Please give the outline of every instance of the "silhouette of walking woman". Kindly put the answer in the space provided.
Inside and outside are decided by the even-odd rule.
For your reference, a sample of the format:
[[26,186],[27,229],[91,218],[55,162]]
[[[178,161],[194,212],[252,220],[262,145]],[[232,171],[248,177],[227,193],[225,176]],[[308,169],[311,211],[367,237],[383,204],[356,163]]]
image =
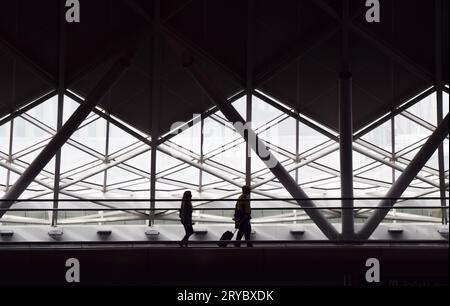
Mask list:
[[242,186],[242,193],[237,202],[235,208],[234,220],[235,222],[235,228],[239,230],[236,239],[235,246],[238,247],[240,246],[240,241],[244,235],[248,247],[252,247],[254,245],[250,242],[251,228],[251,222],[250,224],[251,216],[251,210],[249,197],[250,195],[250,188],[247,186]]
[[183,246],[187,247],[189,237],[193,234],[192,211],[192,205],[191,201],[192,195],[190,191],[185,191],[183,195],[182,201],[180,209],[180,219],[182,224],[183,224],[185,231],[185,235],[179,244],[182,248]]

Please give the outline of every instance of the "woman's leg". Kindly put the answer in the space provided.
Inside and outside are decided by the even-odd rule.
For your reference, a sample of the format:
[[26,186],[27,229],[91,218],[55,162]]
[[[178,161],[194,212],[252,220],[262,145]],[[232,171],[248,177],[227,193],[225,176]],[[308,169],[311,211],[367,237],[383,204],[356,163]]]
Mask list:
[[192,224],[191,224],[187,226],[186,227],[186,235],[187,239],[185,240],[188,240],[190,236],[194,233]]
[[184,244],[186,247],[188,242],[189,237],[193,234],[194,231],[193,230],[192,224],[183,224],[184,226],[185,231],[185,235],[182,240],[182,243],[180,244]]
[[188,231],[189,231],[188,226],[187,224],[183,224],[183,225],[185,232],[185,236],[182,238],[182,242],[185,243],[188,239],[189,238]]
[[[240,241],[244,235],[245,231],[245,224],[244,226],[245,221],[243,222],[241,222],[236,238],[236,241]],[[236,242],[235,245],[235,246],[239,247],[240,246],[240,242]]]

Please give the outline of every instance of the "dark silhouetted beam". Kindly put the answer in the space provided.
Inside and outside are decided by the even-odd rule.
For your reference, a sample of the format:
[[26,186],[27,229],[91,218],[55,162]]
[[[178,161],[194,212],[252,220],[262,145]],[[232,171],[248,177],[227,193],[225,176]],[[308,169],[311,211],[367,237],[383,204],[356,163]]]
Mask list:
[[338,82],[339,88],[339,141],[340,163],[340,180],[341,192],[342,220],[342,238],[348,240],[353,238],[354,234],[354,213],[353,208],[354,204],[353,197],[353,138],[352,85],[352,77],[350,65],[350,52],[349,31],[348,27],[349,21],[349,0],[343,0],[343,17],[341,43],[341,71]]
[[[449,116],[447,115],[432,134],[424,145],[416,155],[411,162],[388,191],[385,197],[386,199],[381,201],[378,206],[381,207],[393,207],[396,201],[391,199],[399,198],[407,188],[422,168],[444,140],[449,133]],[[358,238],[363,239],[368,239],[390,210],[390,208],[383,208],[381,209],[377,209],[367,221],[358,233]]]
[[151,74],[152,78],[151,87],[151,139],[152,143],[151,148],[150,182],[150,203],[149,226],[153,226],[155,214],[154,207],[155,209],[156,189],[156,172],[157,164],[156,160],[157,156],[157,143],[159,134],[160,98],[160,88],[161,84],[160,67],[160,12],[160,0],[154,0],[153,4],[154,16],[154,21],[152,29],[153,31],[153,48],[151,64]]
[[[57,115],[57,125],[56,129],[57,133],[61,129],[63,122],[64,97],[66,82],[66,28],[65,26],[66,22],[64,14],[65,8],[64,3],[58,2],[58,51],[58,87],[57,92],[58,92]],[[54,184],[53,193],[54,194],[53,201],[53,209],[56,209],[52,213],[52,226],[57,226],[58,214],[57,208],[59,203],[61,164],[61,148],[56,152],[55,159]]]
[[435,92],[435,88],[433,87],[425,91],[401,106],[389,113],[385,116],[366,127],[358,132],[354,135],[354,139],[358,139],[375,129],[404,111],[430,95]]
[[[26,170],[4,196],[0,204],[1,208],[10,208],[14,203],[53,157],[57,152],[72,135],[89,114],[129,67],[131,58],[128,56],[122,58],[113,64],[111,68],[92,91],[83,103],[77,109],[47,145],[39,154]],[[1,218],[6,211],[1,211],[0,216]]]
[[0,126],[4,124],[17,117],[18,117],[44,102],[53,97],[57,94],[55,90],[51,90],[51,91],[42,96],[23,107],[13,112],[7,116],[0,120]]
[[[443,69],[442,63],[443,45],[442,43],[443,39],[443,4],[442,0],[435,0],[435,28],[436,32],[435,37],[435,71],[437,114],[437,124],[441,123],[443,116],[443,92],[444,84],[442,75]],[[442,223],[447,225],[448,221],[446,206],[445,168],[444,155],[444,147],[442,143],[438,149],[438,162],[439,178],[440,192],[442,211]]]
[[340,169],[341,189],[342,205],[343,209],[342,214],[342,233],[345,238],[343,239],[351,239],[354,233],[353,202],[353,142],[352,107],[352,79],[351,74],[342,74],[339,78],[339,127]]
[[49,85],[56,89],[57,86],[57,81],[54,76],[49,73],[39,65],[35,63],[35,62],[20,51],[13,45],[0,36],[0,44],[9,56],[26,65],[34,74],[40,78]]
[[[312,200],[310,200],[306,193],[297,185],[295,181],[275,157],[271,153],[266,147],[264,143],[260,140],[251,128],[244,128],[246,123],[233,106],[225,100],[220,92],[219,88],[211,79],[204,75],[199,65],[191,57],[184,55],[185,61],[184,65],[191,75],[204,90],[211,100],[214,101],[219,109],[230,122],[234,124],[235,129],[243,138],[247,132],[249,143],[251,148],[266,165],[274,175],[286,189],[292,197],[296,199],[297,203],[304,208],[306,212],[328,239],[339,239],[339,234],[333,226],[318,209],[314,209],[308,210],[307,208],[314,208],[316,207]],[[182,53],[178,46],[174,45],[178,50]]]
[[[397,49],[387,43],[366,30],[361,28],[350,22],[349,27],[352,31],[364,39],[374,47],[397,62],[420,78],[424,80],[431,85],[434,81],[432,74],[406,56]],[[342,23],[342,19],[335,11],[330,5],[323,0],[311,0],[312,2],[337,21]]]
[[[247,35],[246,70],[246,119],[247,123],[251,128],[252,120],[252,113],[253,87],[254,79],[253,75],[254,51],[254,24],[253,26],[254,18],[254,0],[248,0],[247,11]],[[246,142],[245,151],[245,184],[250,187],[252,179],[251,178],[252,174],[251,167],[251,149],[248,142]]]
[[[223,64],[208,53],[199,46],[192,43],[184,39],[178,35],[173,31],[163,24],[160,24],[160,34],[167,38],[175,41],[179,44],[185,49],[188,50],[197,57],[202,59],[202,61],[207,62],[218,68],[227,75],[231,77],[237,83],[242,86],[244,86],[245,82],[244,78],[237,72],[231,69]],[[137,1],[133,0],[122,0],[125,4],[129,6],[133,11],[144,19],[148,23],[153,27],[153,18],[151,18],[149,14]]]

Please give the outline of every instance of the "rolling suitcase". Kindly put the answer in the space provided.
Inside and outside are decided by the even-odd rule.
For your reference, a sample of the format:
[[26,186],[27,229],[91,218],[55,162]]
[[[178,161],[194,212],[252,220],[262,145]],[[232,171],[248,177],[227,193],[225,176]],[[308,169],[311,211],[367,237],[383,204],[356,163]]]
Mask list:
[[220,242],[218,244],[219,247],[226,247],[229,242],[233,237],[237,230],[236,228],[234,232],[228,231],[224,232],[220,239]]

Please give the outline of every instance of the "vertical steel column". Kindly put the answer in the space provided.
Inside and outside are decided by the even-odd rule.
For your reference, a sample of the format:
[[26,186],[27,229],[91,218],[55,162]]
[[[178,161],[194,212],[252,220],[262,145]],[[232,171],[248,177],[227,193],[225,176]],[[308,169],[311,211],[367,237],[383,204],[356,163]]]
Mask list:
[[[247,47],[246,62],[247,60],[246,75],[246,120],[249,127],[251,128],[252,116],[252,104],[253,82],[253,59],[254,55],[253,44],[253,24],[254,2],[253,0],[248,0],[247,33]],[[251,149],[248,143],[246,137],[246,147],[245,151],[246,153],[245,158],[246,164],[245,179],[245,183],[247,186],[251,186]]]
[[386,195],[384,200],[380,201],[378,207],[388,207],[376,210],[362,227],[357,236],[362,239],[368,239],[396,202],[396,199],[400,197],[407,188],[411,182],[420,171],[429,159],[441,144],[449,133],[449,117],[448,113],[413,159],[389,190]]
[[[107,101],[107,105],[105,108],[106,129],[105,138],[105,148],[104,161],[105,165],[109,164],[110,162],[109,156],[110,142],[110,122],[111,96],[111,92],[109,92],[106,97]],[[108,187],[108,168],[104,170],[103,185],[102,191],[103,191],[104,198],[108,190],[107,185]],[[111,26],[113,21],[112,12],[112,4],[113,3],[109,2],[108,9],[109,22],[109,26]],[[103,211],[102,211],[98,213],[103,213]],[[109,38],[112,39],[112,37]]]
[[349,45],[349,32],[348,28],[349,18],[349,0],[344,0],[343,13],[342,36],[342,71],[339,76],[339,127],[340,159],[341,184],[342,210],[342,233],[343,239],[352,239],[354,234],[353,193],[353,158],[352,160],[353,151],[352,98],[352,76],[350,72]]
[[[106,125],[106,130],[105,149],[105,161],[104,159],[105,164],[109,164],[110,160],[109,161],[109,156],[110,130],[110,123],[109,119],[110,115],[108,110],[107,114]],[[108,181],[107,182],[108,174],[108,170],[107,168],[104,172],[103,189],[103,191],[104,195],[107,191],[107,187]],[[111,101],[110,100],[110,93],[108,96],[108,101]],[[108,102],[109,106],[111,104]]]
[[[300,161],[299,155],[300,153],[300,120],[296,119],[296,131],[295,158],[295,162],[297,165]],[[297,105],[299,111],[301,107],[300,86],[301,73],[300,68],[300,60],[298,60],[296,65],[297,81],[296,85],[297,85],[296,89]],[[301,20],[301,3],[296,4],[298,5],[297,16],[298,20]],[[300,171],[298,167],[296,167],[295,172],[295,180],[298,185],[299,179],[299,171]],[[300,22],[298,22],[298,29],[297,27],[298,33],[299,37],[301,33]],[[296,111],[297,116],[300,118],[300,112]]]
[[[295,154],[295,162],[297,165],[300,161],[299,157],[300,151],[300,120],[296,119],[296,131]],[[297,65],[297,85],[296,91],[297,103],[298,108],[299,110],[301,105],[300,98],[300,63],[298,60]],[[299,168],[296,167],[295,172],[295,180],[298,185],[299,177]],[[299,111],[295,111],[295,112],[299,118],[300,117],[300,113]]]
[[[8,157],[8,162],[11,166],[13,161],[12,158],[13,154],[12,153],[13,149],[14,129],[14,118],[12,118],[10,124],[9,138]],[[5,188],[5,192],[9,191],[10,183],[11,177],[10,179],[11,173],[11,171],[8,167],[7,172]]]
[[[442,45],[443,9],[442,0],[435,0],[435,6],[436,12],[435,21],[435,80],[436,92],[437,114],[437,122],[438,126],[442,122],[443,114],[443,88],[444,86],[442,78]],[[445,196],[446,196],[445,174],[444,151],[443,143],[438,147],[438,162],[439,178],[440,192],[442,211],[442,223],[447,225],[448,221]]]
[[[395,118],[393,115],[391,119],[390,118],[391,126],[391,131],[390,129],[391,135],[391,157],[392,163],[395,163],[396,162],[395,149]],[[392,167],[391,171],[391,178],[392,184],[394,184],[396,180],[396,171],[394,167]],[[396,211],[394,208],[393,212],[396,213]]]
[[[392,163],[396,164],[396,148],[395,125],[395,108],[393,108],[391,112],[391,117],[390,121],[391,125],[390,134],[391,132],[391,159]],[[390,66],[391,72],[390,70],[391,84],[391,101],[394,101],[395,97],[395,76],[394,72],[395,67],[393,58],[390,61]],[[391,19],[391,39],[394,39],[394,19],[395,9],[394,2],[391,2],[391,12],[392,10]],[[391,172],[391,179],[393,185],[396,180],[396,171],[394,167],[392,167]],[[393,209],[394,216],[396,213],[396,209]],[[394,223],[396,222],[394,219]]]
[[153,226],[154,222],[155,213],[156,181],[156,168],[157,146],[159,123],[159,113],[160,93],[159,95],[160,87],[160,77],[159,73],[160,59],[160,34],[160,0],[155,0],[154,5],[153,39],[153,48],[152,67],[151,102],[151,138],[152,144],[151,148],[150,193],[150,206],[151,210],[149,216],[149,226]]
[[[200,116],[200,162],[199,160],[200,165],[203,165],[204,159],[204,120],[203,116]],[[200,194],[201,193],[203,188],[203,170],[201,169],[199,169],[199,186],[198,190]]]
[[[200,158],[199,162],[202,167],[204,160],[204,133],[203,135],[204,129],[204,119],[205,119],[203,115],[201,115],[200,118],[200,125],[201,123],[200,130]],[[207,15],[208,17],[207,8],[207,1],[203,1],[203,14],[202,27],[203,40],[207,42]],[[200,166],[199,173],[199,186],[198,190],[200,194],[203,190],[203,170]],[[201,97],[202,106],[204,105],[206,97],[202,92],[202,99]],[[195,119],[194,118],[194,122],[193,125],[195,123]]]
[[[295,136],[296,137],[295,142],[295,163],[297,166],[300,160],[299,156],[300,152],[300,139],[299,141],[300,133],[300,122],[297,118],[295,121],[296,125]],[[299,110],[300,108],[300,62],[298,61],[296,66],[297,78],[297,86],[296,90],[297,104]],[[299,183],[299,168],[297,167],[295,169],[295,181],[298,186]],[[293,210],[294,222],[295,225],[297,222],[296,217],[297,219],[297,210]],[[295,114],[300,118],[300,112],[295,110]],[[298,15],[300,19],[300,11]]]
[[340,135],[339,139],[340,147],[340,161],[341,183],[342,211],[342,234],[344,239],[351,239],[354,233],[353,206],[353,165],[352,161],[353,147],[352,143],[353,138],[352,117],[352,79],[350,73],[342,73],[339,78],[339,131]]
[[[391,128],[390,130],[391,134],[391,159],[392,163],[396,162],[396,154],[395,122],[395,106],[391,112],[391,120],[390,118]],[[393,58],[390,61],[391,94],[391,101],[394,101],[395,97],[395,76],[394,71],[395,67]],[[390,8],[392,12],[391,17],[391,39],[394,39],[394,17],[395,9],[394,2],[391,2],[391,8]],[[394,184],[396,177],[396,172],[395,168],[392,168],[391,176],[392,184]]]
[[[16,58],[13,58],[12,82],[11,95],[11,115],[15,107],[16,82],[16,78],[17,62]],[[8,150],[8,161],[11,166],[13,161],[12,159],[13,151],[14,129],[14,117],[12,117],[10,123],[9,139]],[[11,171],[8,167],[7,172],[5,188],[5,192],[9,191],[9,187],[11,178]],[[15,9],[15,32],[17,35],[18,27],[18,13],[19,9],[18,6],[18,2],[16,2]]]
[[[295,134],[296,136],[295,155],[295,162],[297,166],[300,161],[299,156],[300,153],[299,150],[299,130],[300,124],[299,120],[296,120],[296,130]],[[296,167],[295,172],[295,181],[298,186],[299,183],[299,169],[300,168]],[[292,223],[296,224],[297,222],[296,218],[297,216],[297,210],[294,209],[293,212],[294,218],[294,222]],[[300,116],[300,113],[298,112],[295,113],[299,116]]]
[[[203,152],[204,136],[203,132],[204,124],[204,120],[203,116],[200,116],[200,158],[199,162],[201,166],[203,165],[204,161],[204,150]],[[199,172],[199,187],[198,189],[200,194],[202,192],[203,186],[203,171],[200,167]],[[197,211],[198,214],[202,214],[204,212],[200,211]],[[202,103],[203,101],[204,96],[202,93]]]
[[[7,193],[3,196],[4,201],[0,203],[1,208],[10,208],[14,203],[47,164],[55,155],[56,153],[72,135],[104,96],[108,92],[130,65],[130,58],[126,58],[122,57],[114,64],[88,96],[85,100],[65,123],[60,130],[50,141],[24,172]],[[6,211],[0,211],[0,218],[4,215]]]
[[[57,123],[56,132],[59,132],[62,126],[63,120],[64,95],[65,91],[65,29],[65,23],[64,4],[61,0],[58,3],[58,64],[58,87],[57,92],[58,96],[57,113]],[[53,199],[53,209],[51,221],[51,226],[57,226],[58,213],[56,209],[58,208],[59,200],[60,184],[61,156],[61,148],[56,152],[55,159],[54,186]]]
[[[14,118],[12,118],[10,122],[9,140],[8,149],[8,161],[11,165],[12,163],[13,151],[14,129]],[[15,98],[16,84],[15,85],[16,79],[16,61],[14,58],[13,63],[12,82],[11,109],[14,109]],[[11,170],[9,169],[8,168],[7,173],[5,188],[5,192],[9,190],[9,188],[11,177]]]
[[[297,165],[300,161],[300,160],[299,156],[300,152],[299,133],[300,123],[297,119],[296,122],[296,129],[295,133],[296,137],[295,150],[295,162]],[[295,171],[295,180],[298,185],[299,177],[299,168],[296,168]],[[297,112],[296,113],[297,115],[301,115]]]

